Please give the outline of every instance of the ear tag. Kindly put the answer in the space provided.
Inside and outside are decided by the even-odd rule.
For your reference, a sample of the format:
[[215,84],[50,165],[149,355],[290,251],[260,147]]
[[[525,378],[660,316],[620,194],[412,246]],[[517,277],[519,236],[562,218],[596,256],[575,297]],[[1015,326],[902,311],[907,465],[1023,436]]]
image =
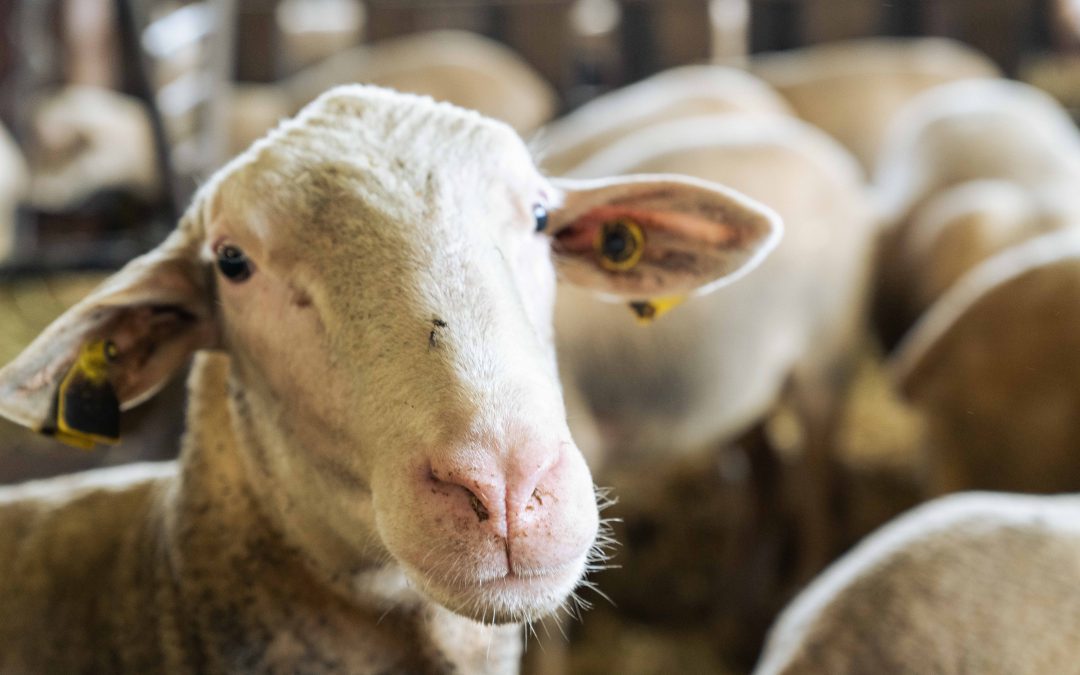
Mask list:
[[118,353],[114,342],[107,340],[95,340],[84,345],[75,362],[61,382],[57,394],[55,430],[51,433],[60,441],[83,449],[92,449],[95,443],[116,444],[119,440],[120,404],[109,376],[109,370]]
[[622,272],[634,268],[640,260],[644,251],[645,238],[644,233],[640,225],[630,218],[623,217],[603,223],[600,228],[594,241],[594,248],[601,264],[606,270]]
[[629,306],[636,316],[639,325],[648,325],[658,318],[684,302],[686,298],[685,296],[669,296],[665,297],[654,298],[647,301],[640,301],[630,302]]

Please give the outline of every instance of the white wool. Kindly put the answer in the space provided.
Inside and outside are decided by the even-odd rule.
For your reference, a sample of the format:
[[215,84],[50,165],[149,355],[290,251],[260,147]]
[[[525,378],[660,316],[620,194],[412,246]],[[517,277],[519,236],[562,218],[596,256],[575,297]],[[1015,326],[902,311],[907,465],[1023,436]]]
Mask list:
[[[1065,536],[1080,536],[1080,521],[1077,517],[1080,500],[1077,496],[1046,497],[984,492],[972,492],[953,495],[925,503],[887,524],[831,565],[797,596],[782,613],[770,631],[762,658],[754,670],[755,675],[775,675],[797,660],[799,649],[831,603],[842,601],[854,582],[864,579],[873,580],[875,573],[887,562],[904,559],[905,555],[953,532],[988,535],[983,555],[993,556],[1001,554],[993,546],[994,532],[1012,528],[1049,531]],[[881,626],[880,639],[892,639],[887,626]],[[965,636],[955,636],[961,644]],[[976,623],[980,617],[970,617]]]

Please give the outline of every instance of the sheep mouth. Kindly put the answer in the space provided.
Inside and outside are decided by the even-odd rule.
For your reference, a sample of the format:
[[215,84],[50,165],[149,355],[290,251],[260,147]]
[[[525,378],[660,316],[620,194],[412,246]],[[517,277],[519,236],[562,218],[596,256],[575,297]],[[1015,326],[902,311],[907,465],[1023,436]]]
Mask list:
[[479,577],[437,575],[409,569],[410,576],[416,578],[426,595],[453,612],[482,623],[495,624],[517,623],[534,620],[553,613],[563,606],[585,576],[586,560],[583,555],[579,560],[559,567],[522,573],[512,571]]

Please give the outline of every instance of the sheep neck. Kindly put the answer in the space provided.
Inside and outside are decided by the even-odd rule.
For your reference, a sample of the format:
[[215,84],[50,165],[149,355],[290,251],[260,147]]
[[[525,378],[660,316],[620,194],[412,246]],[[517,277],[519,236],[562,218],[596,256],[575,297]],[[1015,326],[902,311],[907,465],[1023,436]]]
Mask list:
[[297,544],[291,537],[280,510],[259,487],[254,468],[244,461],[251,449],[241,447],[244,435],[236,433],[228,402],[229,358],[210,354],[197,359],[190,382],[188,432],[180,462],[180,473],[167,512],[178,514],[166,531],[171,543],[168,563],[179,582],[176,587],[177,614],[182,615],[210,662],[197,664],[199,669],[229,670],[230,662],[214,662],[242,643],[253,654],[276,654],[274,666],[294,662],[309,670],[325,663],[325,670],[368,671],[385,669],[403,672],[516,672],[520,639],[517,626],[483,627],[422,598],[408,587],[397,564],[383,559],[354,559],[348,569],[338,542],[316,539]]

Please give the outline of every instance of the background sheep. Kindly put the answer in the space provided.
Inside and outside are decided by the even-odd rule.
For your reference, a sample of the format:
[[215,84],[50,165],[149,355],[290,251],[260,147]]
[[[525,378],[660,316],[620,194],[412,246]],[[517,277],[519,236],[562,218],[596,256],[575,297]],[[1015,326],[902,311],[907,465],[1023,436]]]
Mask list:
[[896,112],[910,99],[925,89],[953,80],[996,76],[999,70],[986,56],[957,42],[938,38],[907,39],[889,38],[867,39],[835,42],[803,49],[754,56],[751,62],[751,71],[777,89],[801,117],[832,135],[850,150],[866,169],[872,169],[877,163],[887,128]]
[[294,112],[331,86],[359,82],[389,87],[400,91],[421,94],[477,111],[505,122],[522,133],[531,132],[547,121],[556,111],[556,96],[550,85],[518,55],[500,43],[470,32],[446,30],[426,32],[352,48],[338,53],[293,75],[277,85],[245,85],[234,92],[230,114],[231,142],[236,150],[242,149],[283,117]]
[[1075,636],[1080,628],[1077,563],[1080,552],[1080,499],[1074,496],[1044,497],[972,493],[943,498],[920,507],[880,530],[831,566],[788,606],[772,631],[755,675],[898,673],[1010,673],[1025,674],[1071,672],[1076,668]]
[[[912,231],[912,222],[938,216],[920,216],[921,210],[945,190],[975,180],[1005,180],[1027,195],[1031,216],[1016,217],[1004,189],[979,208],[988,213],[983,219],[997,218],[1000,232],[978,247],[965,251],[966,262],[952,258],[943,248],[927,274],[954,277],[967,266],[994,253],[1005,242],[1012,242],[1055,226],[1050,222],[1075,212],[1074,186],[1080,181],[1080,135],[1066,112],[1047,95],[1023,84],[1001,80],[973,80],[944,85],[919,95],[897,115],[875,176],[875,188],[891,226],[882,243],[878,275],[877,322],[887,344],[894,344],[915,318],[915,313],[922,302],[912,297],[927,280],[914,281],[919,263],[906,253],[920,247],[921,234]],[[949,234],[970,241],[958,229]],[[1001,215],[991,216],[990,209],[1003,208]],[[950,227],[964,228],[960,222]]]
[[58,212],[78,204],[101,190],[121,187],[148,201],[158,194],[161,179],[155,157],[153,136],[144,106],[140,101],[102,88],[70,85],[50,95],[35,112],[33,123],[33,141],[35,149],[29,199],[35,207]]
[[548,124],[537,134],[536,143],[542,154],[542,163],[545,169],[555,175],[567,174],[588,158],[625,136],[650,126],[679,119],[711,114],[733,112],[790,114],[791,110],[781,97],[765,83],[739,69],[700,65],[669,69],[651,77],[596,98],[563,117]]
[[941,85],[914,98],[900,110],[891,126],[874,175],[874,182],[888,216],[900,221],[934,193],[950,186],[977,179],[1007,179],[1025,186],[1040,186],[1075,181],[1080,173],[1080,137],[1066,111],[1047,94],[1021,83],[995,79],[978,79]]
[[929,488],[932,494],[965,489],[987,489],[1049,493],[1080,489],[1080,462],[1074,450],[1080,442],[1080,426],[1072,412],[1080,403],[1075,354],[1080,346],[1080,231],[1069,228],[1003,251],[970,271],[943,295],[911,331],[893,357],[893,372],[901,389],[926,418],[925,460],[929,463]]
[[[805,576],[826,562],[832,534],[827,510],[828,448],[854,342],[859,341],[869,250],[876,229],[856,164],[830,137],[791,117],[728,114],[691,118],[655,125],[627,136],[579,166],[573,175],[585,177],[608,173],[677,172],[712,180],[728,180],[746,193],[775,206],[785,221],[785,237],[772,255],[736,285],[680,304],[654,324],[639,326],[627,308],[606,306],[568,286],[559,286],[555,320],[561,368],[566,389],[581,389],[583,409],[570,407],[570,426],[599,475],[610,476],[623,503],[616,511],[628,524],[620,533],[630,547],[607,585],[617,605],[631,615],[660,621],[699,616],[702,611],[728,628],[724,644],[742,659],[752,657],[769,611],[775,610],[799,573]],[[783,463],[756,429],[783,400],[797,409],[805,443],[791,448]],[[726,503],[731,518],[713,525],[710,551],[690,554],[685,544],[700,536],[705,519],[725,511],[712,506]],[[671,500],[671,491],[690,484],[713,491],[709,498]],[[678,580],[641,582],[660,577],[659,567]],[[769,590],[751,597],[740,594],[748,588]],[[701,556],[700,565],[686,562],[688,555]],[[743,623],[729,621],[742,609]]]
[[902,280],[896,279],[896,285],[903,285],[903,293],[897,293],[889,307],[893,319],[903,325],[910,325],[920,316],[967,271],[998,252],[1031,238],[1076,223],[1080,202],[1065,185],[1025,186],[1006,180],[975,180],[938,192],[916,211],[906,225],[904,234],[886,256]]

